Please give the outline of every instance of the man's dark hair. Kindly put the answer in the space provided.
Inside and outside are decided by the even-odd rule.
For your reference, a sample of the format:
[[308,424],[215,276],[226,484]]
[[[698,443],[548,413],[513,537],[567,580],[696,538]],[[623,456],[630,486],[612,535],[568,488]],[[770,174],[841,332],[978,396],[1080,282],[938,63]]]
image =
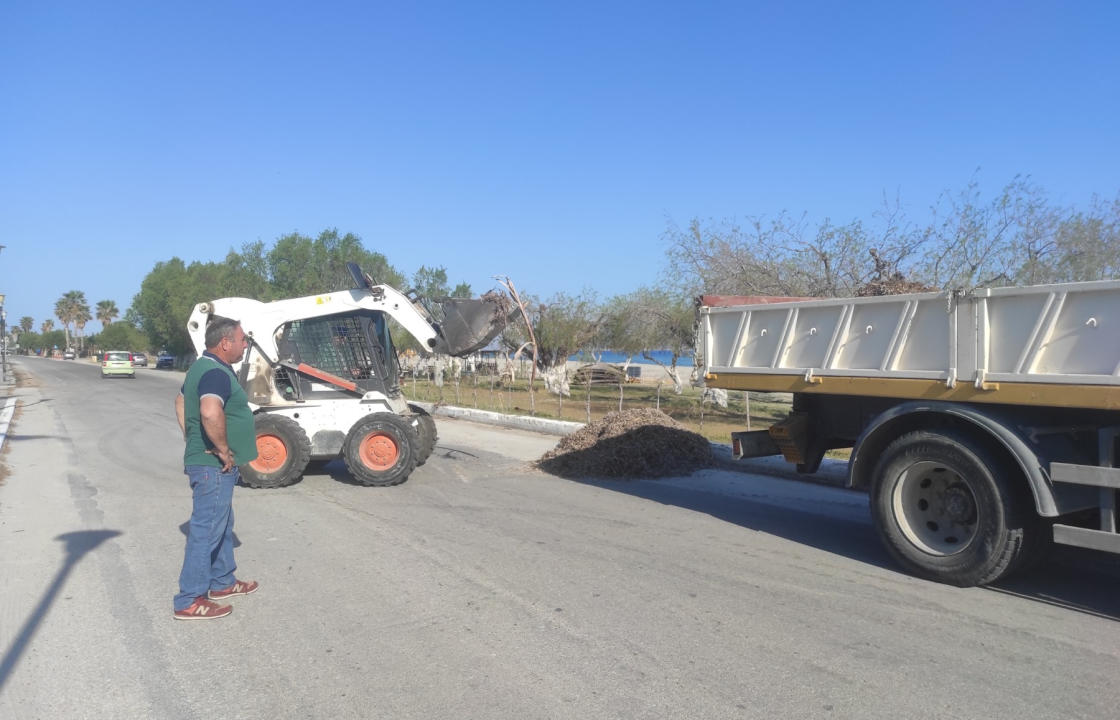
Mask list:
[[240,325],[239,321],[224,317],[218,316],[213,316],[208,322],[205,333],[205,342],[207,350],[217,347],[222,339],[232,337],[236,327]]

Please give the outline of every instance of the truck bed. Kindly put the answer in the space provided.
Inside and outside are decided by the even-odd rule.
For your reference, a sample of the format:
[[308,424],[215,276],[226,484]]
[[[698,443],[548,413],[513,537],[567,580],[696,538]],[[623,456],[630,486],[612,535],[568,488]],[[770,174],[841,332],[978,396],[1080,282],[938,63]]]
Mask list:
[[700,309],[697,342],[698,361],[708,386],[727,389],[816,393],[1120,410],[1120,281],[1091,282],[846,299],[816,299],[706,298]]

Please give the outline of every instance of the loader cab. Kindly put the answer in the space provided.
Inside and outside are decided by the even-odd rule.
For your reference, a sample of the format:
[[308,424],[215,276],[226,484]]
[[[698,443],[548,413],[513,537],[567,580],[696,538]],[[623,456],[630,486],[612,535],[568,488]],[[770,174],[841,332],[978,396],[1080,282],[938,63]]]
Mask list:
[[[338,315],[294,320],[285,324],[277,341],[280,357],[296,365],[305,365],[355,385],[362,394],[373,391],[392,396],[399,394],[399,372],[385,314],[379,311],[361,310]],[[276,380],[277,390],[287,399],[303,398],[324,400],[336,397],[354,397],[352,393],[338,386],[301,373],[285,372],[280,368]]]

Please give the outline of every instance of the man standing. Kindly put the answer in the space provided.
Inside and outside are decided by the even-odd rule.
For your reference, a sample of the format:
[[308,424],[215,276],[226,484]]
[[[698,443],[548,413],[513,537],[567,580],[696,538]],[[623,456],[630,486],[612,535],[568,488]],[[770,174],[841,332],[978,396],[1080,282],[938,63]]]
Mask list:
[[176,414],[186,442],[184,464],[193,494],[193,505],[178,593],[174,599],[174,618],[185,620],[218,618],[230,614],[233,607],[212,602],[257,591],[258,582],[236,580],[234,573],[232,494],[239,477],[238,465],[248,463],[257,457],[254,421],[245,393],[230,365],[243,358],[248,342],[239,321],[214,316],[208,323],[205,334],[206,351],[191,365],[175,404]]

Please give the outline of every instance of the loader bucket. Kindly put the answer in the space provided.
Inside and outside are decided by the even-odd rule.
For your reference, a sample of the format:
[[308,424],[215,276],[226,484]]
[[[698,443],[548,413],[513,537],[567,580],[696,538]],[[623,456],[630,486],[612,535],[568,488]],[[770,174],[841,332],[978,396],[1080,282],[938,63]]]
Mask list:
[[465,356],[482,349],[505,328],[511,313],[513,303],[502,293],[491,291],[476,299],[466,298],[446,298],[432,302],[434,314],[438,316],[438,337],[434,352],[455,356]]

